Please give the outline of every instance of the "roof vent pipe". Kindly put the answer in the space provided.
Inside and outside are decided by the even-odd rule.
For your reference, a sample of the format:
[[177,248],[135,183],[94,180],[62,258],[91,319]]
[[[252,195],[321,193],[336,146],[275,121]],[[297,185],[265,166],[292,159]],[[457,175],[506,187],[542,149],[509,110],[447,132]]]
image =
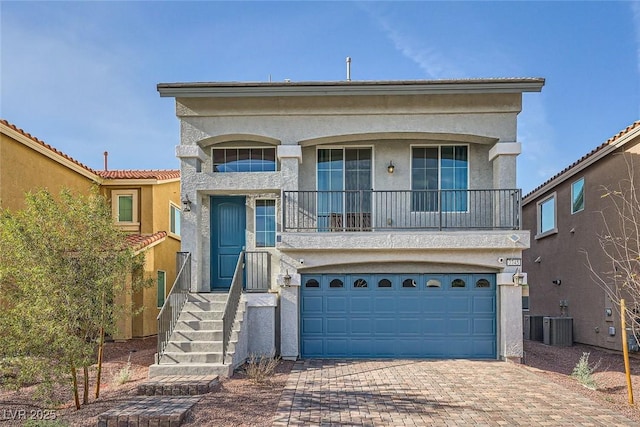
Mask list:
[[104,171],[107,171],[108,169],[108,152],[106,151],[103,153],[104,157]]
[[351,57],[346,57],[346,63],[347,77],[347,81],[351,81]]

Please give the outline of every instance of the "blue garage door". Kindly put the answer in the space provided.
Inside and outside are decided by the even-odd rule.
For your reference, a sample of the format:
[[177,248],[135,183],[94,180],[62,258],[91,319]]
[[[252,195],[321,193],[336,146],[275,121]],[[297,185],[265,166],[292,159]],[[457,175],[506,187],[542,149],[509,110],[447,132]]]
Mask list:
[[455,358],[492,359],[496,357],[496,295],[495,274],[369,274],[323,274],[302,276],[301,303],[301,354],[306,358]]

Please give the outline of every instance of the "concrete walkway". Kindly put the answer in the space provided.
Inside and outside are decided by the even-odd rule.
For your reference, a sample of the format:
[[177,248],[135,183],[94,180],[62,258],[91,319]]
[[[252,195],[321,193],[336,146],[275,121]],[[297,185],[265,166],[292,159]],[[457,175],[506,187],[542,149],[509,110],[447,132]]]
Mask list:
[[626,426],[636,425],[632,421],[554,383],[546,382],[542,378],[515,365],[496,361],[441,360],[434,361],[397,360],[383,361],[305,360],[296,363],[280,400],[274,422],[275,426],[295,425],[436,426]]

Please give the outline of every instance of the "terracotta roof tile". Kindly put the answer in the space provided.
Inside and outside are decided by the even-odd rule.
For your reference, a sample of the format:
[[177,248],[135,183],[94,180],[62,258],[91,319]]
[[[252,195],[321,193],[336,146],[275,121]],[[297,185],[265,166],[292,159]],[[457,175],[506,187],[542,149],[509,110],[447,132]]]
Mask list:
[[134,250],[139,250],[153,243],[163,239],[167,236],[167,231],[161,231],[153,234],[143,234],[145,235],[137,234],[133,234],[126,236],[126,240],[129,245],[131,245]]
[[10,123],[4,119],[0,119],[0,123],[10,128],[51,151],[59,155],[83,168],[92,173],[97,174],[97,172],[91,168],[60,151],[48,144],[42,141],[25,131]]
[[534,193],[544,187],[552,181],[578,165],[582,163],[597,153],[608,147],[633,130],[640,127],[640,121],[637,121],[622,130],[594,149],[556,174],[524,196],[523,199]]
[[109,170],[107,171],[95,171],[99,176],[105,179],[156,179],[161,180],[176,179],[180,178],[180,170]]

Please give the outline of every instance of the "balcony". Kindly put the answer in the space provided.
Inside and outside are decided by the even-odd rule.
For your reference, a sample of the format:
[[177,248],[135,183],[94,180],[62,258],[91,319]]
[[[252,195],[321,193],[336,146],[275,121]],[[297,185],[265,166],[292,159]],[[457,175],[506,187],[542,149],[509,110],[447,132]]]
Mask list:
[[283,191],[283,232],[345,232],[410,231],[487,230],[519,230],[521,225],[521,191],[517,189],[494,189],[490,190],[428,190],[370,191],[366,190],[354,191]]

